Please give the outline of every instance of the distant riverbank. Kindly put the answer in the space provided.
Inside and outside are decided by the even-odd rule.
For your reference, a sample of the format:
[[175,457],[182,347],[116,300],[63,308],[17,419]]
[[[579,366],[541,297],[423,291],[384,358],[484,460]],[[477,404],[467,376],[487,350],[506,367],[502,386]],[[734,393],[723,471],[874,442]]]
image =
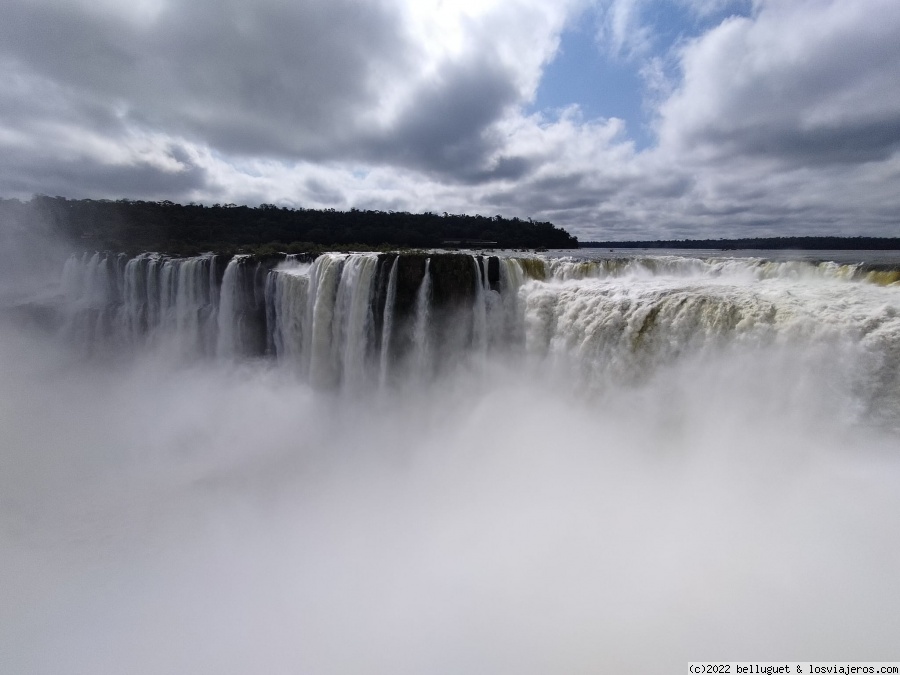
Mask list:
[[796,250],[800,251],[821,250],[900,250],[900,237],[885,238],[881,237],[868,237],[807,236],[803,237],[775,237],[727,239],[634,241],[588,241],[579,243],[579,248],[613,248],[649,249],[742,250]]

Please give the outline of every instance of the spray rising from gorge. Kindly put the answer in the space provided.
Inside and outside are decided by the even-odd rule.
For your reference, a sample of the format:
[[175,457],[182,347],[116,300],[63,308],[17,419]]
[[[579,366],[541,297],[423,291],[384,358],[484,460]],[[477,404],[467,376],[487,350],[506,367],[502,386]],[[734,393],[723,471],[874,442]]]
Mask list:
[[601,259],[434,254],[327,254],[313,258],[77,254],[67,261],[56,292],[16,311],[43,329],[5,321],[0,363],[4,378],[3,555],[3,651],[17,673],[49,673],[71,668],[94,673],[420,672],[669,672],[692,658],[891,659],[900,586],[896,578],[900,464],[900,301],[895,270],[870,265],[665,256]]

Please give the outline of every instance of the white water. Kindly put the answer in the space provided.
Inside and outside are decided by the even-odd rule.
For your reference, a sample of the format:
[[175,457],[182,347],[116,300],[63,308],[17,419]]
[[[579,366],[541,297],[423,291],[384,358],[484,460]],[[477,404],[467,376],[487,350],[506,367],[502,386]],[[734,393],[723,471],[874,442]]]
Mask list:
[[427,379],[432,369],[431,358],[432,345],[430,335],[430,321],[431,287],[432,283],[430,271],[431,258],[425,260],[424,274],[417,293],[415,308],[413,335],[412,375],[415,382],[421,382]]
[[271,327],[274,352],[282,364],[299,372],[299,367],[302,362],[306,332],[304,328],[304,320],[308,311],[310,278],[310,265],[299,264],[294,263],[282,266],[277,273],[271,274],[267,277],[268,317]]
[[[228,280],[211,300],[209,267],[150,257],[144,263],[90,256],[67,263],[64,288],[71,317],[59,338],[0,323],[0,656],[4,672],[28,674],[289,673],[671,673],[690,660],[895,660],[900,556],[900,289],[826,266],[636,260],[610,272],[575,261],[500,261],[500,294],[481,286],[489,338],[486,367],[470,368],[463,354],[435,378],[349,397],[348,368],[380,368],[382,352],[369,353],[374,327],[362,297],[372,297],[375,271],[365,257],[333,254],[308,265],[287,262],[267,279],[266,307],[275,359],[218,361],[200,347],[186,361],[184,347],[205,334],[218,344]],[[125,361],[83,360],[86,325],[98,341],[103,324],[134,357]],[[146,284],[123,281],[143,266],[160,285],[158,320],[149,289],[146,315],[138,309]],[[318,390],[307,383],[346,383],[344,390]],[[417,301],[411,333],[415,337],[424,311]],[[180,280],[206,278],[187,293]],[[474,304],[458,320],[477,322]]]
[[[215,259],[210,256],[182,259],[164,259],[155,254],[145,254],[126,261],[123,256],[72,255],[65,263],[61,283],[68,319],[66,329],[68,340],[90,353],[102,346],[125,346],[135,349],[150,343],[188,357],[215,353],[218,344],[223,355],[234,352],[232,325],[234,318],[234,302],[231,285],[225,288],[225,309],[219,313],[219,290],[216,283]],[[230,280],[236,280],[236,263],[228,275]]]
[[326,254],[317,259],[311,270],[311,280],[306,320],[306,325],[310,327],[310,338],[304,345],[304,365],[308,365],[309,378],[314,383],[322,385],[330,384],[336,381],[335,344],[333,340],[334,301],[345,257],[337,254]]
[[[241,272],[241,258],[235,257],[228,263],[223,278],[218,315],[218,336],[216,354],[221,358],[235,357],[242,352],[242,345],[240,337],[239,314],[240,303],[239,290],[239,279]],[[179,292],[184,287],[191,288],[188,284],[179,283]],[[192,326],[178,326],[189,333]]]
[[342,346],[339,356],[342,384],[346,387],[355,385],[366,380],[367,373],[366,350],[373,338],[372,297],[372,284],[375,274],[377,262],[377,254],[352,256],[345,263],[338,289],[336,303],[337,315],[334,325],[334,344]]
[[487,270],[485,265],[483,277],[479,257],[473,257],[475,281],[475,298],[473,308],[474,335],[473,344],[475,351],[481,355],[486,355],[488,343],[488,322],[486,292],[491,292],[487,280]]
[[392,261],[386,293],[386,298],[383,316],[383,322],[380,354],[379,383],[383,388],[387,382],[391,342],[393,336],[394,308],[396,300],[397,280],[397,272],[399,260],[399,255]]

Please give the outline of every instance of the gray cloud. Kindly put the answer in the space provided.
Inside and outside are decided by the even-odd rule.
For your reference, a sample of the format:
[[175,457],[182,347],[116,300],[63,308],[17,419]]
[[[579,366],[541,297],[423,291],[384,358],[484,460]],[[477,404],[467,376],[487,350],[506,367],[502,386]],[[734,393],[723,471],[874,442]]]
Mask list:
[[352,124],[354,114],[377,102],[379,94],[370,75],[377,68],[395,69],[402,65],[404,38],[399,32],[397,17],[382,3],[361,3],[344,1],[290,3],[260,2],[249,8],[244,2],[168,2],[154,20],[140,24],[86,11],[73,4],[11,3],[0,36],[7,57],[25,63],[31,71],[77,90],[83,99],[101,101],[104,105],[123,108],[127,119],[208,143],[226,152],[294,155],[319,152]]
[[520,176],[528,164],[522,159],[505,159],[492,172],[482,169],[487,157],[502,145],[502,141],[488,133],[490,125],[518,101],[519,93],[508,72],[495,63],[480,59],[462,63],[447,63],[420,92],[414,104],[408,107],[395,125],[379,137],[368,142],[366,150],[371,160],[388,159],[402,165],[427,171],[436,171],[464,181],[481,181],[488,177]]
[[680,90],[663,105],[662,140],[683,149],[700,144],[723,155],[763,154],[802,164],[828,162],[855,163],[887,159],[900,142],[900,93],[894,84],[900,69],[900,15],[894,3],[876,0],[858,2],[800,3],[764,3],[758,18],[733,18],[686,47],[683,55],[684,81]]
[[141,165],[119,167],[97,162],[54,162],[28,157],[11,157],[16,170],[0,166],[0,183],[8,185],[14,194],[30,193],[37,186],[42,186],[43,194],[97,198],[120,195],[136,199],[168,199],[183,202],[191,200],[195,192],[204,190],[207,186],[206,175],[201,167],[191,166],[176,173],[164,172],[153,166]]
[[[637,153],[619,120],[584,120],[575,109],[552,118],[523,113],[565,23],[582,5],[532,1],[486,3],[476,14],[434,18],[420,5],[394,1],[261,0],[252,4],[206,0],[126,5],[47,0],[9,0],[0,27],[0,195],[25,197],[36,192],[72,196],[145,198],[506,214],[552,221],[587,239],[793,233],[895,234],[900,203],[896,188],[900,170],[899,14],[892,0],[833,0],[825,3],[757,1],[753,16],[729,19],[664,55],[648,56],[680,65],[676,81],[654,83],[658,146]],[[685,0],[679,5],[698,16],[720,11],[728,3]],[[433,11],[456,12],[450,2]]]
[[[65,104],[42,116],[109,133],[127,127],[161,131],[227,155],[317,161],[343,160],[403,166],[467,183],[519,176],[529,168],[522,158],[490,159],[502,144],[490,127],[523,100],[521,74],[499,53],[493,36],[484,31],[475,46],[454,57],[427,55],[397,2],[315,1],[296,3],[267,0],[248,6],[243,2],[166,2],[152,18],[139,21],[71,3],[11,2],[0,31],[0,58],[17,77],[62,90]],[[0,107],[13,127],[31,114],[21,108],[21,98],[0,96]],[[432,65],[425,75],[415,70],[429,58]]]
[[806,130],[798,125],[780,129],[775,125],[760,125],[748,128],[709,129],[702,136],[702,142],[715,147],[719,155],[727,157],[755,155],[779,158],[786,163],[803,166],[815,163],[842,163],[851,165],[888,159],[900,147],[900,112],[895,116],[874,120],[855,120],[847,124],[822,126]]

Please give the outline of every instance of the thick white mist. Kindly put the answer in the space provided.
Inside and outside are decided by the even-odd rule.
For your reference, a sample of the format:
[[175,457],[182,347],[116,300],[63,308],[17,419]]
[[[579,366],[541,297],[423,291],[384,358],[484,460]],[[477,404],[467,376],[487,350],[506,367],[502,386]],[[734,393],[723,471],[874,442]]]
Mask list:
[[[449,352],[428,323],[432,314],[430,265],[412,305],[410,373],[389,375],[389,347],[395,338],[396,260],[387,270],[382,324],[377,331],[371,310],[377,258],[334,254],[304,266],[292,261],[267,277],[233,263],[218,287],[211,258],[120,260],[122,287],[111,285],[111,262],[87,256],[69,261],[62,304],[69,311],[57,337],[21,326],[21,311],[0,315],[0,671],[30,675],[386,673],[671,673],[693,660],[893,660],[900,603],[900,304],[897,286],[878,286],[854,267],[728,260],[502,261],[499,292],[488,284],[486,260],[472,260],[476,296],[453,324],[472,327],[469,351]],[[269,358],[240,356],[251,338],[239,291],[263,278]]]
[[2,423],[0,481],[0,652],[6,673],[422,673],[673,672],[690,659],[894,659],[900,588],[900,460],[896,436],[860,423],[853,413],[854,392],[841,386],[857,364],[849,352],[738,345],[658,369],[642,381],[585,393],[544,362],[505,366],[501,358],[474,373],[462,368],[436,383],[362,397],[316,392],[269,365],[208,363],[178,369],[148,357],[126,367],[88,366],[48,343],[7,328],[0,351]]

